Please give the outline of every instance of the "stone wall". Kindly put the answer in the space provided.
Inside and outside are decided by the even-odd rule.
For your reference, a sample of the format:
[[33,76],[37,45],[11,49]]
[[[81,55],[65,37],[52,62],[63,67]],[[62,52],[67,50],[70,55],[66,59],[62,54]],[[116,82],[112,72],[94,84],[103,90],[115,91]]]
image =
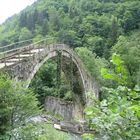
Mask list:
[[44,107],[45,105],[45,110],[48,112],[53,112],[54,114],[58,114],[62,116],[64,119],[65,120],[72,120],[74,116],[73,111],[74,113],[74,106],[72,102],[65,101],[59,98],[55,98],[55,97],[48,96],[47,98],[46,96],[45,103]]

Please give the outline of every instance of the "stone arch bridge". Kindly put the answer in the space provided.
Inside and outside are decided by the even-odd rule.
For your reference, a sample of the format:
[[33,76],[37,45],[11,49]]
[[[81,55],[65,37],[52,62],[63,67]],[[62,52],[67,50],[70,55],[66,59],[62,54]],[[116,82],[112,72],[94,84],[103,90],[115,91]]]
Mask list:
[[[45,45],[39,43],[33,44],[21,47],[15,48],[11,48],[10,49],[8,45],[6,50],[4,47],[5,50],[0,49],[1,53],[0,54],[0,70],[6,72],[10,74],[12,78],[17,79],[15,80],[26,81],[27,83],[27,88],[36,73],[39,69],[47,60],[55,58],[60,55],[61,55],[61,68],[70,82],[72,78],[73,91],[75,95],[75,101],[78,105],[79,106],[83,106],[80,104],[84,104],[84,105],[88,104],[89,100],[87,94],[89,92],[94,95],[98,98],[99,94],[98,87],[96,83],[87,71],[77,54],[68,46],[64,44],[55,44]],[[70,76],[71,70],[73,74],[73,78],[71,77]],[[71,64],[73,67],[72,71],[71,69]]]

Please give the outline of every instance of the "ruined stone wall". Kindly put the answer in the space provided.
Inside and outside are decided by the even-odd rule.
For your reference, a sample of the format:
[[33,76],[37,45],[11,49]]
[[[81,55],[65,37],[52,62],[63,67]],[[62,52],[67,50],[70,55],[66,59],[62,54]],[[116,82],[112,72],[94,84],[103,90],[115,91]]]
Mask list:
[[74,109],[74,104],[71,102],[65,101],[59,98],[55,98],[55,97],[48,96],[48,98],[47,96],[45,100],[45,104],[44,106],[46,111],[49,112],[53,112],[54,114],[58,114],[62,116],[64,119],[64,120],[68,120],[69,121],[73,119],[74,117],[74,113],[73,115]]

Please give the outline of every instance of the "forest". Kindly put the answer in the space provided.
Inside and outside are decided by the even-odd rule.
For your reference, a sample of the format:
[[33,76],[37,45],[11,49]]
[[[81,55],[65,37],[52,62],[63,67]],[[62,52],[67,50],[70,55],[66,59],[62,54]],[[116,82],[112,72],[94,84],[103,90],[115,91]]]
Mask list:
[[[54,43],[63,43],[69,45],[76,53],[80,57],[86,68],[90,72],[91,76],[95,78],[100,88],[100,98],[99,100],[92,96],[90,97],[93,101],[90,106],[86,107],[84,111],[86,115],[85,118],[90,128],[95,129],[97,134],[101,135],[103,140],[140,140],[140,1],[138,0],[38,0],[19,13],[7,19],[4,23],[0,25],[0,47],[13,43],[25,40],[31,39],[31,44],[45,38],[52,38]],[[1,74],[0,79],[0,140],[53,140],[52,136],[51,134],[58,135],[58,140],[67,140],[67,136],[52,131],[50,135],[47,135],[41,132],[52,128],[49,128],[43,124],[34,125],[30,123],[26,125],[27,119],[34,115],[41,114],[43,109],[44,100],[46,96],[50,96],[59,97],[67,101],[72,101],[72,92],[62,72],[60,92],[58,94],[56,86],[56,60],[50,60],[40,69],[34,78],[28,90],[22,87],[22,82],[15,85],[13,81],[6,75]],[[96,136],[92,134],[84,134],[81,139],[88,140],[97,140]],[[37,133],[31,135],[32,131]],[[20,93],[26,93],[21,96]],[[18,102],[19,99],[22,102]]]

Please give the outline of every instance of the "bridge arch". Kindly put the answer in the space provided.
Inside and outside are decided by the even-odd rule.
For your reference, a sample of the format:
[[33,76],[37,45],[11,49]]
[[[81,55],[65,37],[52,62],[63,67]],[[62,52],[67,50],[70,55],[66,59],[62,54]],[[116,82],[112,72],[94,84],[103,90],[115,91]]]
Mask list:
[[[77,55],[71,48],[64,44],[52,44],[47,46],[41,45],[40,47],[30,46],[32,47],[28,46],[27,52],[25,48],[23,52],[28,53],[32,51],[33,50],[38,49],[38,51],[32,55],[18,62],[4,68],[4,72],[6,70],[12,77],[18,80],[24,81],[28,82],[27,83],[26,87],[28,87],[31,81],[35,75],[36,73],[44,63],[53,58],[57,56],[57,51],[61,51],[62,52],[62,56],[66,58],[68,60],[72,60],[76,68],[75,75],[73,76],[76,76],[75,80],[76,82],[79,80],[80,87],[83,101],[84,101],[84,104],[87,104],[89,101],[87,94],[89,92],[94,95],[98,98],[99,93],[97,84],[96,83],[91,77],[86,70],[84,66],[81,61]],[[76,95],[75,99],[79,99],[78,94],[77,95],[75,94]],[[78,100],[76,100],[76,101],[78,105]],[[63,60],[62,63],[63,61],[66,66],[66,64]],[[77,86],[75,82],[75,87]],[[22,51],[18,52],[21,53]]]
[[[50,59],[54,59],[53,58],[57,57],[58,53],[57,55],[57,51],[61,51],[63,57],[64,57],[73,62],[77,69],[79,76],[80,79],[82,83],[81,84],[83,91],[84,94],[86,91],[86,86],[83,74],[83,70],[82,72],[81,69],[75,56],[73,53],[73,51],[67,48],[65,48],[67,47],[63,45],[65,44],[60,44],[62,45],[53,46],[55,45],[50,45],[46,48],[49,50],[47,54],[46,52],[46,55],[44,55],[42,60],[38,63],[37,63],[32,72],[29,76],[27,80],[27,87],[28,87],[35,75],[45,62],[46,62]],[[63,63],[67,64],[64,61],[63,59],[62,62]],[[64,72],[65,74],[65,69]]]

